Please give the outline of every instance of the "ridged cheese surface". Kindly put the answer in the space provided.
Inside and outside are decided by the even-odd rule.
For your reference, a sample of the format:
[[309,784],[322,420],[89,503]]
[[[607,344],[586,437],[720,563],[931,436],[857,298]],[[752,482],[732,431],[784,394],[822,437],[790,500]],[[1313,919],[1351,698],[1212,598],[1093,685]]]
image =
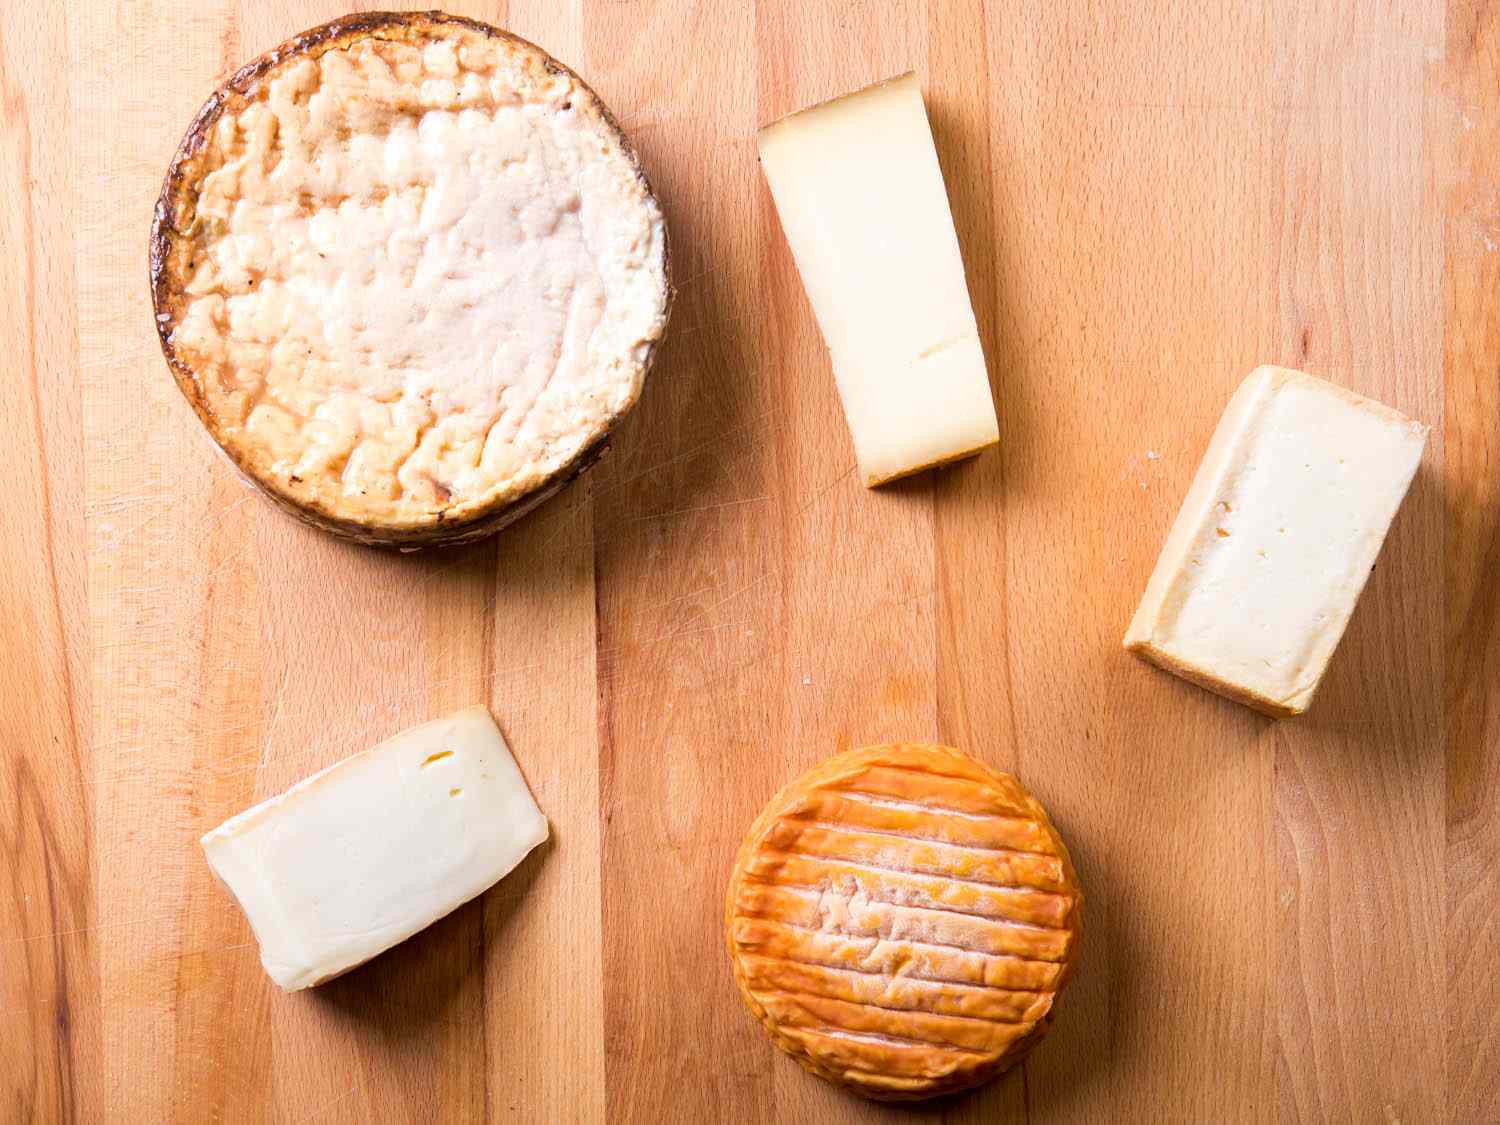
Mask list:
[[1015,779],[945,747],[902,744],[854,751],[833,758],[778,794],[753,825],[737,860],[728,897],[728,935],[734,973],[747,1003],[781,1047],[813,1072],[876,1099],[923,1098],[977,1085],[1014,1063],[1041,1035],[1078,951],[1082,897],[1065,847],[1042,808]]
[[243,466],[283,496],[323,512],[397,527],[464,516],[539,486],[588,447],[638,396],[651,346],[663,332],[666,295],[664,224],[658,207],[607,114],[586,86],[527,43],[456,23],[427,23],[419,18],[316,53],[281,60],[216,120],[192,166],[185,274],[165,332],[175,355],[191,369],[212,428]]

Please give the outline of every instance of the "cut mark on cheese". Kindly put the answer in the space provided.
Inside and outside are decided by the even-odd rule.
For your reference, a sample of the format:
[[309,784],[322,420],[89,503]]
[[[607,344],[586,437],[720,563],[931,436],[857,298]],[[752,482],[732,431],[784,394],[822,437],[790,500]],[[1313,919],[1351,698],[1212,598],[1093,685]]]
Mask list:
[[986,813],[977,813],[924,802],[904,800],[887,796],[870,794],[848,789],[831,788],[825,791],[831,795],[851,801],[910,812],[933,813],[975,821],[1004,822],[1019,824],[1030,823],[1019,818]]
[[[922,905],[934,909],[947,909],[1049,929],[1062,929],[1066,927],[1021,921],[1001,911],[1015,907],[997,904],[1028,901],[1041,905],[1048,900],[1072,900],[1070,896],[1044,890],[1029,885],[1007,884],[964,878],[951,873],[933,874],[891,858],[878,862],[862,857],[830,855],[800,851],[779,851],[768,847],[763,852],[768,866],[781,873],[791,870],[832,873],[823,875],[824,881],[835,882],[840,878],[851,879],[875,901],[890,901],[895,905]],[[972,888],[976,902],[995,902],[998,910],[990,911],[950,907],[939,898],[945,886]],[[864,883],[871,881],[881,885],[887,884],[908,896],[900,900],[885,899],[870,892]],[[774,885],[800,886],[805,884],[770,878],[757,868],[749,873]],[[909,877],[904,880],[883,880],[888,875]],[[834,885],[824,889],[843,890]]]
[[433,764],[439,761],[453,756],[453,750],[446,750],[430,754],[422,763],[420,767],[424,769]]
[[[873,1034],[895,1043],[908,1042],[933,1045],[958,1050],[977,1050],[987,1044],[973,1042],[991,1036],[1000,1028],[1014,1026],[1018,1021],[1000,1018],[964,1016],[891,1006],[867,1001],[853,1001],[820,993],[783,988],[759,990],[759,996],[781,998],[817,1016],[820,1009],[855,1020],[882,1020],[882,1013],[900,1012],[907,1016],[909,1026],[915,1028],[910,1035],[898,1036],[862,1028],[856,1033]],[[967,1043],[955,1044],[943,1030],[945,1026],[968,1039]]]
[[[999,882],[992,879],[967,878],[945,871],[926,870],[912,862],[902,863],[896,853],[883,857],[880,862],[858,854],[838,854],[809,850],[796,850],[777,852],[768,849],[766,855],[773,856],[779,855],[821,864],[844,865],[873,873],[916,876],[959,885],[967,885],[983,891],[1013,892],[1022,894],[1063,898],[1070,897],[1032,884]],[[942,847],[941,842],[912,840],[914,844],[929,843]]]
[[866,1005],[886,1011],[977,1021],[972,1026],[983,1027],[1034,1020],[1050,1006],[1050,993],[1020,992],[937,983],[910,978],[812,965],[778,958],[765,958],[745,953],[742,962],[746,982],[760,994],[804,994],[826,1000]]
[[[848,929],[832,932],[826,929],[767,915],[741,912],[741,916],[820,938],[836,938],[849,942],[867,941],[873,947],[880,945],[895,946],[957,954],[1033,967],[1046,971],[1056,970],[1060,965],[1058,961],[1007,950],[985,949],[949,941],[941,941],[929,936],[914,937],[896,933],[894,925],[884,924],[875,932]],[[945,982],[943,978],[924,977],[941,983]],[[809,963],[819,963],[804,958]]]
[[735,919],[735,941],[738,948],[763,958],[780,956],[795,964],[808,964],[864,972],[908,980],[918,980],[1019,994],[1054,989],[1061,968],[1057,963],[1028,959],[1018,954],[996,953],[905,937],[846,933],[835,934],[793,922],[741,915]]
[[[847,904],[861,898],[873,907],[888,907],[897,912],[915,912],[924,919],[930,915],[954,915],[982,922],[987,927],[1031,932],[1038,936],[1029,940],[1040,941],[1048,950],[1055,946],[1066,947],[1067,941],[1057,942],[1050,939],[1056,937],[1067,938],[1072,932],[1064,927],[1054,927],[1020,920],[993,912],[951,905],[931,899],[918,899],[915,895],[910,902],[900,901],[885,887],[886,894],[874,894],[869,888],[858,885],[852,891],[837,885],[831,880],[818,884],[764,878],[753,873],[746,873],[746,883],[819,896],[820,901],[830,896]],[[1064,952],[1060,947],[1057,957],[1037,957],[1044,960],[1061,960]]]
[[922,350],[917,357],[919,361],[924,360],[945,351],[962,342],[977,338],[977,332],[966,332],[949,337]]
[[[990,847],[968,843],[958,843],[940,838],[886,828],[874,829],[855,824],[828,822],[788,815],[781,820],[790,830],[799,832],[804,846],[819,833],[853,838],[850,847],[856,847],[865,837],[876,843],[884,841],[897,846],[904,845],[920,849],[933,849],[936,854],[963,857],[970,867],[987,865],[995,859],[1026,864],[1042,880],[1049,884],[1041,889],[1047,889],[1061,879],[1062,870],[1060,860],[1054,856],[1007,847]],[[851,858],[841,855],[830,858]],[[943,873],[935,869],[932,873]]]
[[[784,1033],[830,1038],[899,1049],[910,1049],[929,1050],[934,1044],[928,1041],[883,1034],[871,1031],[851,1031],[825,1023],[819,1023],[814,1027],[806,1029],[794,1028],[786,1029]],[[983,1058],[981,1053],[957,1046],[942,1044],[946,1050],[955,1055],[970,1055]]]
[[882,805],[855,797],[842,797],[825,791],[799,802],[788,810],[787,817],[796,821],[811,821],[825,827],[832,823],[841,823],[852,829],[878,832],[918,840],[936,839],[948,844],[1005,854],[1016,853],[1039,857],[1055,854],[1031,845],[1047,846],[1047,841],[1028,829],[1030,823],[1011,820],[986,821],[980,818],[969,820],[924,821],[910,810]]

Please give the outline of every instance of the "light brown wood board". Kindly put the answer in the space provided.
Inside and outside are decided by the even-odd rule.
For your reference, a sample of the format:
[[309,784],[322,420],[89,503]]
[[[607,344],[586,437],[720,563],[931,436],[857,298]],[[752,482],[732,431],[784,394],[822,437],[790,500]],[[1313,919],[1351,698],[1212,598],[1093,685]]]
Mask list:
[[[1356,1121],[1500,1121],[1500,85],[1500,11],[1488,4],[982,2],[461,4],[539,43],[588,77],[634,137],[668,211],[680,294],[670,338],[640,406],[591,475],[501,538],[459,552],[403,557],[342,545],[283,516],[228,469],[171,383],[153,334],[144,256],[151,207],[170,153],[202,99],[239,63],[344,9],[325,3],[146,0],[48,5],[0,3],[0,636],[0,1118],[45,1121]],[[734,992],[721,939],[721,897],[738,837],[775,788],[836,749],[894,738],[945,740],[1017,773],[1048,805],[1073,849],[1088,896],[1087,948],[1049,1037],[1028,1062],[981,1092],[916,1111],[864,1105],[816,1081],[773,1050]],[[1304,368],[1387,401],[1434,425],[1424,464],[1311,714],[1278,724],[1128,659],[1118,642],[1215,420],[1238,379],[1263,361]],[[861,489],[825,354],[754,157],[755,128],[789,111],[913,67],[922,76],[1001,412],[1000,449],[877,493]],[[279,995],[260,970],[246,922],[211,878],[195,839],[225,817],[395,730],[477,700],[491,705],[553,826],[554,841],[490,893],[364,969],[312,993]]]

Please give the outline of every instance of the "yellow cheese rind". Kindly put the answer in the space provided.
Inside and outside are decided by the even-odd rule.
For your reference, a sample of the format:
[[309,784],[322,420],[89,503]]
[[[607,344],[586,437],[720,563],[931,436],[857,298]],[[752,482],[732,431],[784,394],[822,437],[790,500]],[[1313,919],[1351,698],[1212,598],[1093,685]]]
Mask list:
[[831,359],[863,481],[872,486],[970,455],[998,442],[997,418],[949,204],[917,78],[908,74],[800,112],[764,128],[758,138],[761,163]]
[[380,954],[488,889],[548,837],[548,827],[489,712],[481,705],[401,733],[369,750],[352,756],[232,818],[204,836],[201,842],[210,866],[244,911],[259,944],[263,966],[279,987],[291,991],[317,985]]
[[1326,381],[1291,369],[1263,366],[1245,379],[1224,412],[1165,544],[1124,641],[1128,650],[1186,679],[1276,717],[1296,716],[1308,708],[1366,581],[1392,521],[1421,460],[1428,428],[1387,406]]

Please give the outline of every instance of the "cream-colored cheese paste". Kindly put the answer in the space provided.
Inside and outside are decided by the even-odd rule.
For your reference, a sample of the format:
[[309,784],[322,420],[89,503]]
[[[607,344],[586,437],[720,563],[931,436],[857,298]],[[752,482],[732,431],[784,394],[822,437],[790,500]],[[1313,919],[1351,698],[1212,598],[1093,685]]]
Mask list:
[[464,514],[533,489],[594,441],[638,396],[650,347],[664,328],[666,294],[664,231],[660,210],[596,98],[571,75],[543,65],[541,52],[471,32],[457,32],[420,45],[369,38],[273,70],[249,106],[216,122],[197,199],[194,258],[171,345],[192,368],[224,442],[283,493],[361,519],[401,526]]

